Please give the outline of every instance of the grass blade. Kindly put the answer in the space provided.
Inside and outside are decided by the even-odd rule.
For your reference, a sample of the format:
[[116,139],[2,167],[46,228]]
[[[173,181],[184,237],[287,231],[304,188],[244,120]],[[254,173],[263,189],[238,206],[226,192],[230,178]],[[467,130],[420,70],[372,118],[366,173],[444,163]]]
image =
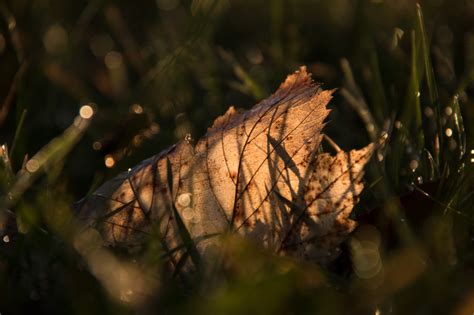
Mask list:
[[14,150],[18,141],[19,137],[20,134],[23,127],[25,118],[27,113],[27,109],[23,109],[22,113],[19,120],[14,136],[10,152],[10,157],[13,157]]
[[[431,62],[429,46],[425,28],[423,15],[421,5],[417,3],[417,17],[418,31],[421,41],[422,55],[424,64],[426,79],[427,86],[431,104],[434,108],[436,122],[437,128],[437,134],[438,140],[434,139],[434,143],[432,144],[434,149],[434,156],[436,161],[439,166],[440,164],[440,156],[439,152],[443,152],[443,131],[441,119],[441,108],[438,92],[437,84],[435,79],[433,67]],[[439,143],[439,148],[437,148],[436,141],[440,142]]]
[[[172,210],[180,236],[187,251],[183,255],[189,255],[195,266],[199,270],[201,266],[201,258],[196,246],[188,230],[174,204],[174,202],[172,199],[171,206]],[[171,161],[167,158],[167,179],[171,197],[173,199],[172,189],[173,185],[173,179]],[[179,265],[181,269],[183,265],[184,267],[184,262]],[[175,270],[178,274],[180,270]]]

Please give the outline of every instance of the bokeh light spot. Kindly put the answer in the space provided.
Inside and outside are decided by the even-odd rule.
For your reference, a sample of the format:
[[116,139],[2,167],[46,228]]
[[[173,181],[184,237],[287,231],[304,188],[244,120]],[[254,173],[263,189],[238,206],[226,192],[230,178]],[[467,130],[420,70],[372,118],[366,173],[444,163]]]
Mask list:
[[89,46],[93,54],[97,57],[103,58],[104,57],[113,49],[114,45],[114,43],[112,39],[109,35],[105,34],[99,34],[92,37],[89,43]]
[[452,108],[449,106],[448,105],[445,109],[445,114],[448,116],[450,116],[453,112]]
[[114,167],[115,163],[115,159],[110,155],[106,155],[104,159],[105,166],[108,168],[110,168]]
[[415,171],[418,167],[418,161],[416,160],[412,160],[411,162],[410,160],[409,166],[412,171]]
[[45,34],[43,38],[43,43],[47,52],[51,54],[58,54],[62,53],[67,49],[68,43],[68,34],[62,26],[58,25],[54,25],[49,27]]
[[122,66],[123,62],[123,58],[121,53],[116,51],[109,51],[111,52],[107,53],[104,59],[105,64],[108,69],[112,70],[117,69]]
[[131,111],[136,114],[142,114],[144,112],[143,107],[139,104],[133,104],[131,107]]
[[79,112],[80,116],[84,119],[89,119],[94,115],[94,111],[92,107],[89,105],[85,105],[81,107]]
[[31,173],[37,172],[40,166],[37,160],[35,159],[30,159],[26,164],[26,170]]
[[102,143],[99,141],[95,141],[94,143],[93,141],[92,148],[97,151],[101,149],[102,147]]

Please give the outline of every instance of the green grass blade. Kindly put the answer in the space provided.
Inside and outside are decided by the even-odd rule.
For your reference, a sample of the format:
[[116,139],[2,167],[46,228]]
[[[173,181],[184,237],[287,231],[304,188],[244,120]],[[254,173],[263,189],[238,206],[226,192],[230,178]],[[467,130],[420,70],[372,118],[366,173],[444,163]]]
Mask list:
[[374,43],[370,40],[369,53],[369,64],[371,69],[372,77],[371,85],[372,87],[369,91],[371,99],[371,108],[377,118],[379,125],[383,124],[384,120],[388,115],[388,105],[385,93],[380,66],[379,60],[376,48]]
[[430,100],[433,105],[437,105],[439,111],[439,99],[437,85],[435,78],[430,56],[429,45],[427,37],[425,28],[423,15],[422,10],[420,4],[417,4],[417,16],[418,28],[419,28],[418,32],[421,37],[422,51],[425,70],[426,78]]
[[2,206],[7,208],[13,206],[21,196],[40,175],[45,169],[60,162],[73,148],[80,139],[90,125],[91,117],[87,118],[82,118],[81,116],[77,116],[71,126],[66,129],[63,133],[52,140],[30,159],[26,164],[26,171],[20,172],[10,191],[10,198],[7,200],[2,200]]
[[[434,107],[435,116],[437,127],[437,134],[438,140],[434,139],[434,143],[432,144],[434,149],[434,157],[437,162],[438,166],[440,162],[440,152],[443,152],[443,131],[441,119],[441,107],[438,92],[437,84],[435,79],[433,67],[431,61],[430,54],[429,45],[426,33],[422,9],[420,4],[417,4],[417,20],[418,32],[421,40],[423,61],[425,70],[426,80],[429,95],[430,99],[430,106]],[[436,141],[440,142],[439,143],[439,149],[437,146]]]
[[422,112],[420,100],[421,93],[420,90],[420,75],[418,55],[418,45],[415,33],[413,33],[412,40],[412,65],[411,63],[412,71],[411,87],[409,90],[411,102],[413,107],[416,137],[418,142],[418,149],[421,150],[424,146],[424,136],[422,124]]
[[458,150],[459,154],[458,159],[462,159],[464,155],[466,152],[466,131],[465,133],[463,118],[461,112],[459,101],[459,96],[456,94],[453,98],[452,106],[453,112],[454,128],[456,129],[457,139]]
[[420,101],[420,75],[423,65],[419,59],[419,47],[420,43],[417,39],[415,31],[412,31],[411,35],[411,74],[403,107],[398,119],[400,124],[395,141],[393,145],[393,154],[391,165],[391,174],[396,187],[399,187],[400,180],[399,177],[401,167],[407,144],[413,146],[419,155],[424,147],[424,136],[422,122],[422,113]]
[[7,144],[4,144],[0,146],[0,161],[3,163],[2,167],[5,174],[6,180],[8,185],[10,185],[12,180],[15,176],[11,163],[10,155]]
[[10,152],[10,157],[13,157],[14,150],[16,147],[16,145],[18,142],[19,137],[24,124],[24,121],[27,113],[27,109],[23,109],[22,113],[21,115],[16,129],[15,132]]

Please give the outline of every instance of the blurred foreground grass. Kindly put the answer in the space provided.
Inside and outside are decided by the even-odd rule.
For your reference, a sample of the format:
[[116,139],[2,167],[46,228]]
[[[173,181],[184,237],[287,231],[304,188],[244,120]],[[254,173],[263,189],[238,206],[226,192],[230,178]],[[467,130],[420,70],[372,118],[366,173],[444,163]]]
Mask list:
[[[230,313],[425,314],[472,314],[474,310],[474,269],[473,156],[474,2],[432,0],[417,4],[411,1],[217,1],[207,0],[106,1],[0,0],[0,143],[5,144],[0,151],[0,222],[2,231],[0,249],[0,313],[44,313],[181,313],[226,314]],[[359,147],[376,138],[381,130],[389,131],[389,141],[367,170],[366,189],[354,215],[361,224],[333,264],[324,268],[268,254],[243,241],[229,238],[227,248],[197,274],[177,279],[160,268],[167,256],[151,234],[145,251],[137,256],[104,248],[95,232],[83,233],[74,222],[70,205],[111,177],[189,134],[196,139],[230,104],[247,108],[273,91],[282,79],[303,64],[328,88],[339,88],[326,131],[343,149]]]

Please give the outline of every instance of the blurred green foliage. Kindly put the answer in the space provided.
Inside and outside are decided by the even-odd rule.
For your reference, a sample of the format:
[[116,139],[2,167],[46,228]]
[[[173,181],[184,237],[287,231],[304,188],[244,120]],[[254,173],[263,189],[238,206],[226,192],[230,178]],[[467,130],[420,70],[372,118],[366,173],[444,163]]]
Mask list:
[[[418,6],[414,1],[282,0],[263,1],[197,0],[101,0],[79,1],[39,0],[0,0],[0,139],[2,160],[0,170],[0,313],[75,313],[79,314],[170,313],[239,314],[252,312],[278,314],[316,313],[331,314],[472,314],[474,307],[473,150],[474,0],[424,1]],[[275,90],[281,80],[303,64],[325,88],[338,88],[326,132],[344,149],[363,146],[385,129],[390,136],[386,146],[367,170],[366,189],[354,215],[361,225],[342,250],[340,258],[325,268],[271,255],[240,240],[230,239],[225,253],[216,254],[215,262],[206,264],[198,274],[176,279],[160,267],[166,255],[151,234],[147,251],[137,256],[103,249],[97,234],[78,239],[79,232],[70,205],[111,177],[190,134],[196,140],[229,105],[248,108]]]

